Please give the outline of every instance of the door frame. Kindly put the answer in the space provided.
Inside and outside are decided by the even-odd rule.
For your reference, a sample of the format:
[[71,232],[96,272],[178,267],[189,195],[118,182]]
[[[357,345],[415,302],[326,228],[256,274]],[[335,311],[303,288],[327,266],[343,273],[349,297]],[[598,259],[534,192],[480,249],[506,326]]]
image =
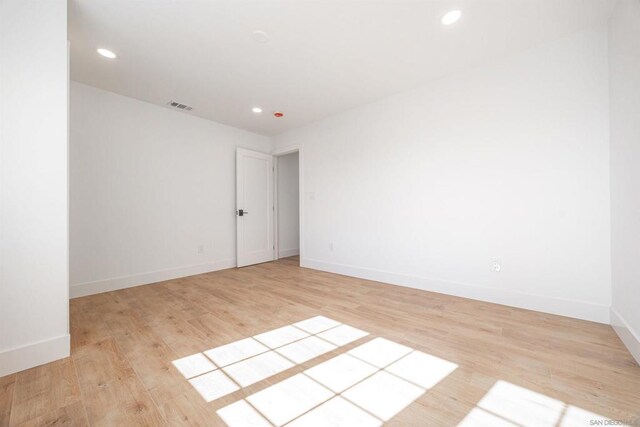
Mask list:
[[299,253],[300,263],[302,266],[304,242],[303,232],[304,228],[303,224],[304,218],[303,214],[304,210],[304,199],[303,170],[303,151],[299,145],[291,145],[275,150],[272,154],[274,157],[274,176],[273,181],[274,189],[273,193],[274,197],[274,260],[279,259],[279,235],[278,220],[279,216],[278,181],[278,159],[283,156],[297,152],[299,165],[298,168],[299,192]]

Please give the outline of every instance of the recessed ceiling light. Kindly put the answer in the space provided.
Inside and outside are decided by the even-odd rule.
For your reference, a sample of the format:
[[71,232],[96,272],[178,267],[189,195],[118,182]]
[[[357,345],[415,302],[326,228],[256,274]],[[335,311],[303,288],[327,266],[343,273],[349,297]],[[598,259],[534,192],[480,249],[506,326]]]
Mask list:
[[264,44],[269,42],[270,38],[268,34],[264,31],[258,30],[252,33],[252,38],[253,38],[255,42]]
[[446,25],[450,25],[458,21],[460,18],[462,14],[460,10],[452,10],[444,15],[441,20],[442,24]]
[[262,113],[262,108],[258,107],[253,107],[252,110],[255,113]]
[[111,59],[113,59],[117,58],[116,54],[111,51],[107,49],[102,48],[98,48],[97,51],[98,53],[104,57]]

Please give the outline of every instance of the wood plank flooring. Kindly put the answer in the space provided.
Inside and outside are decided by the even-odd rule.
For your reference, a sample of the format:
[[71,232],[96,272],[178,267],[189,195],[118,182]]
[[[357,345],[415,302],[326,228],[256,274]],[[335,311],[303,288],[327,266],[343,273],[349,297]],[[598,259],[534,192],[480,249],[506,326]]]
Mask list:
[[[70,302],[72,355],[66,359],[0,378],[0,426],[75,425],[224,425],[216,410],[376,337],[383,337],[457,364],[459,368],[386,423],[401,426],[447,426],[459,424],[500,380],[561,401],[566,409],[576,407],[614,420],[640,421],[640,369],[609,326],[589,322],[378,283],[300,268],[296,257],[271,263],[217,272],[75,299]],[[322,315],[370,332],[370,336],[207,404],[172,364],[173,360],[315,316]]]

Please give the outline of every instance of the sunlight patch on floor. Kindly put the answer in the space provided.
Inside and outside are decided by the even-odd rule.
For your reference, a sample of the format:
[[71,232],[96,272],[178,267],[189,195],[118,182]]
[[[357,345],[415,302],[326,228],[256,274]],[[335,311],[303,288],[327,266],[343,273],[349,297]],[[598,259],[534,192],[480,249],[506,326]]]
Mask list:
[[[456,364],[381,337],[378,337],[222,408],[216,412],[229,427],[262,426],[380,426],[395,416],[458,368]],[[183,375],[206,402],[210,402],[280,373],[367,336],[367,332],[322,316],[318,316],[173,361],[174,367]],[[568,427],[590,425],[605,425],[610,419],[545,395],[505,381],[497,381],[460,423],[459,427],[480,426]]]
[[255,336],[254,338],[272,349],[285,345],[309,336],[309,334],[294,326],[290,325]]
[[457,368],[456,364],[416,350],[383,338],[377,338],[295,375],[223,408],[217,412],[229,427],[247,426],[250,419],[254,425],[300,426],[379,426],[399,413],[436,384],[449,375]]
[[226,424],[231,425],[258,427],[266,426],[272,427],[272,424],[267,421],[248,403],[244,400],[240,400],[217,411],[218,414]]
[[[283,425],[310,426],[316,425],[351,426],[379,426],[396,415],[457,368],[455,364],[384,338],[378,337],[255,393],[218,410],[218,415],[231,427]],[[183,375],[206,402],[211,402],[250,385],[254,384],[369,335],[367,332],[322,316],[305,320],[173,361],[175,368]]]
[[295,363],[300,364],[312,359],[319,355],[324,354],[337,348],[337,346],[314,336],[311,336],[284,346],[276,350],[277,352]]
[[249,338],[218,347],[204,352],[204,354],[218,366],[223,367],[265,352],[269,350],[267,347],[252,338]]
[[318,337],[338,346],[343,346],[368,335],[368,333],[348,325],[341,325],[334,328],[328,330],[324,332],[317,334]]
[[205,401],[210,402],[233,392],[240,388],[236,383],[231,380],[223,373],[219,369],[191,379],[188,381],[199,393]]
[[234,342],[172,361],[174,366],[189,382],[208,403],[240,389],[256,383],[347,344],[369,335],[369,333],[322,316],[318,316]]
[[206,357],[202,353],[199,353],[173,361],[172,363],[185,378],[189,379],[216,369],[216,366]]
[[289,426],[302,427],[333,426],[345,426],[374,427],[382,425],[381,421],[340,396],[336,396],[309,412],[308,412],[287,425]]
[[482,426],[492,426],[571,427],[594,425],[601,420],[603,426],[612,421],[605,417],[528,389],[505,381],[498,381],[468,414],[459,425],[459,427]]

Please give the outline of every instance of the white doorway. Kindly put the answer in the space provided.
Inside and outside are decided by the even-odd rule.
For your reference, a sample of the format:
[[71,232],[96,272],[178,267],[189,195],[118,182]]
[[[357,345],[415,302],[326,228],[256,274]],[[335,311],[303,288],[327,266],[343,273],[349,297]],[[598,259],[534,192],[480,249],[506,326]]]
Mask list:
[[276,173],[275,183],[276,205],[276,259],[300,255],[300,183],[299,179],[300,163],[298,150],[284,154],[275,157],[276,165],[275,169]]
[[236,213],[237,235],[237,266],[241,267],[274,260],[275,247],[274,240],[274,211],[273,156],[269,154],[238,148],[236,155]]

